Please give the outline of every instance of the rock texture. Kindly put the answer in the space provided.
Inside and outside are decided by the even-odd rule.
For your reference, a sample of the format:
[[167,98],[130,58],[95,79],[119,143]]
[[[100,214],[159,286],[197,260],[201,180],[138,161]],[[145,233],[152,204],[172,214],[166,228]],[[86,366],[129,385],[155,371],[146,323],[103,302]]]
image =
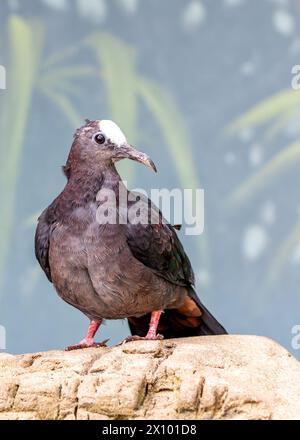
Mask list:
[[214,336],[161,341],[135,341],[119,347],[78,350],[71,352],[57,351],[20,355],[0,354],[0,419],[207,419],[300,419],[300,364],[291,354],[270,339],[254,336]]

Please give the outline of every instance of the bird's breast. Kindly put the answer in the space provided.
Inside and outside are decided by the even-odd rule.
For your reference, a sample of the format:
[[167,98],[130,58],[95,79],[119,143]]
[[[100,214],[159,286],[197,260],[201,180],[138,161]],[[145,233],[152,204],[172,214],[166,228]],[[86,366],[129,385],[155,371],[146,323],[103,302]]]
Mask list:
[[[60,296],[65,300],[82,311],[88,316],[94,318],[114,319],[125,318],[129,316],[140,316],[154,310],[164,309],[172,300],[173,295],[171,285],[161,278],[156,276],[151,270],[133,256],[127,242],[125,232],[122,225],[99,225],[96,221],[80,222],[80,227],[75,220],[66,225],[62,224],[58,225],[52,235],[49,255],[53,282]],[[168,285],[167,290],[164,285]]]

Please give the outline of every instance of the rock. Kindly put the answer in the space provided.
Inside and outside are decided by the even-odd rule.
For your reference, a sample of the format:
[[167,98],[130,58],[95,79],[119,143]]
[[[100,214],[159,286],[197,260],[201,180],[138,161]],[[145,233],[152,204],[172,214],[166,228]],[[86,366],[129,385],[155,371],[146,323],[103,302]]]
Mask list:
[[266,338],[254,336],[210,336],[161,341],[137,341],[113,348],[96,348],[69,352],[55,351],[14,356],[0,353],[0,419],[173,419],[300,419],[300,364],[293,356],[276,343]]

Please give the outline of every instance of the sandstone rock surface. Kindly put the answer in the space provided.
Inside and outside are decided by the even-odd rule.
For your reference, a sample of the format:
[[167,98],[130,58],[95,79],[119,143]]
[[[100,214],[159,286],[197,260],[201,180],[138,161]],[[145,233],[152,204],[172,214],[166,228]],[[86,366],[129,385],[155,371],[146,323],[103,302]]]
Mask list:
[[233,336],[200,337],[161,341],[137,341],[113,348],[86,349],[71,352],[57,351],[20,355],[0,354],[0,419],[197,419],[300,419],[300,363],[289,353],[276,343],[266,338],[255,336]]

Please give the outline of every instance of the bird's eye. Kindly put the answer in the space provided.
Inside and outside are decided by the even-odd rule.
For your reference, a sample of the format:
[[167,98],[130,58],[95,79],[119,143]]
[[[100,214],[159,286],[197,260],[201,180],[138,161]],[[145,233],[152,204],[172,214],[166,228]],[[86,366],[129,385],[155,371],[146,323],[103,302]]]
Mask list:
[[102,144],[104,143],[106,139],[104,135],[101,133],[99,133],[95,135],[94,139],[98,144]]

